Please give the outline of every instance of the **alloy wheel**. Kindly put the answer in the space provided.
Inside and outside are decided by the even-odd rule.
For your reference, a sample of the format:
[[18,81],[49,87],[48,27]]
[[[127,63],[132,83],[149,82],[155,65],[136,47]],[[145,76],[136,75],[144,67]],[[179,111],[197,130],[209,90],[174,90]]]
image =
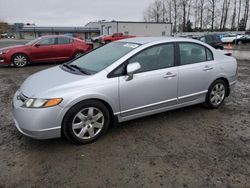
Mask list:
[[210,97],[210,102],[215,106],[216,106],[220,105],[223,101],[225,97],[225,87],[222,83],[219,83],[215,84],[211,92]]
[[22,67],[26,66],[28,62],[27,58],[23,55],[16,55],[13,60],[14,65],[18,67]]
[[77,113],[73,119],[72,126],[73,133],[79,138],[82,139],[90,139],[98,135],[101,131],[104,125],[104,120],[105,122],[104,115],[98,108],[93,107],[89,107],[87,108],[86,108]]

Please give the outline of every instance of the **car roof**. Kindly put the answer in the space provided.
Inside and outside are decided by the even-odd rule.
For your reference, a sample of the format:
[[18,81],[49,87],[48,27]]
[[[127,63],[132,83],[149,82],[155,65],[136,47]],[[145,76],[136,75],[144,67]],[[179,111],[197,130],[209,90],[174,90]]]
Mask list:
[[134,38],[130,38],[117,41],[115,42],[121,42],[134,43],[144,45],[142,44],[157,42],[179,42],[177,41],[182,42],[196,42],[197,44],[197,40],[193,39],[177,37],[136,37]]

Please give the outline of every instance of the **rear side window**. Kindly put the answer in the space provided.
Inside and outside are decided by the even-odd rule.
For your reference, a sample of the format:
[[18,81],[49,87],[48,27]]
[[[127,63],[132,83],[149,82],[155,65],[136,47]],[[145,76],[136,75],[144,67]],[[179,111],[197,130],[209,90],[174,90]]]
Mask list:
[[213,56],[212,52],[208,49],[206,49],[207,57],[207,61],[212,61],[213,60]]
[[213,55],[211,51],[204,46],[197,44],[193,43],[189,43],[187,42],[185,43],[181,43],[179,44],[180,54],[180,63],[181,65],[185,65],[197,63],[208,61],[214,60],[213,59]]
[[64,37],[59,37],[58,40],[58,44],[70,44],[72,41],[72,39]]

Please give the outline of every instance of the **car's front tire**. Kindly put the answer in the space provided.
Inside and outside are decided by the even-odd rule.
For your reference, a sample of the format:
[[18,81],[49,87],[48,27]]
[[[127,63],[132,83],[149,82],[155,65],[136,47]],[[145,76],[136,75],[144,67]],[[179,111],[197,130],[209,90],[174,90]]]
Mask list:
[[226,84],[224,80],[220,79],[217,80],[211,84],[206,95],[205,107],[206,105],[209,108],[213,108],[211,109],[217,108],[222,105],[227,95],[228,89]]
[[72,58],[77,58],[83,55],[85,53],[83,52],[79,51],[74,53],[74,57]]
[[64,118],[62,127],[63,131],[64,134],[67,139],[77,144],[84,144],[95,141],[96,140],[107,131],[110,124],[110,114],[108,110],[105,105],[101,102],[97,100],[86,100],[88,101],[83,101],[73,106],[66,114]]
[[22,54],[15,54],[12,58],[12,62],[15,67],[19,67],[19,68],[27,66],[29,63],[29,59],[26,55]]

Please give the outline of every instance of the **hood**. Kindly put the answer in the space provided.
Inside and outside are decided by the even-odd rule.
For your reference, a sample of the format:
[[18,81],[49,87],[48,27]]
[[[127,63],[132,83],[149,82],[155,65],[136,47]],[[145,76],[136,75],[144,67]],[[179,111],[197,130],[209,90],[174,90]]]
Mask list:
[[22,48],[27,45],[14,45],[16,46],[12,46],[1,48],[0,47],[0,51],[4,50],[8,50],[15,49]]
[[70,83],[80,81],[89,77],[89,76],[73,74],[65,71],[63,70],[58,66],[51,68],[39,72],[34,74],[27,78],[21,86],[20,90],[25,96],[30,97],[34,97],[35,95],[39,95],[42,93],[46,93],[52,90],[63,87]]

